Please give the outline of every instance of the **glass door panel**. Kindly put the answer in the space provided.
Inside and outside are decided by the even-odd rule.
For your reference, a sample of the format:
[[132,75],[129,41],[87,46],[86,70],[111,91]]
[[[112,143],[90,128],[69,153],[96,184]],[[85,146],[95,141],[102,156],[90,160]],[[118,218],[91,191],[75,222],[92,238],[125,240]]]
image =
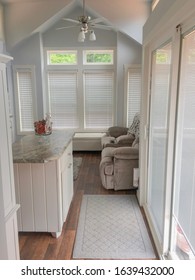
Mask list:
[[165,189],[166,174],[167,152],[168,126],[170,90],[171,51],[172,44],[168,43],[154,52],[152,58],[152,74],[151,95],[150,118],[149,145],[148,189],[147,207],[160,243],[162,243],[163,238],[164,218]]
[[172,251],[181,259],[190,259],[195,258],[195,31],[183,36],[182,43],[182,47],[181,70],[180,79],[179,98],[177,127],[175,168],[173,216],[173,228]]

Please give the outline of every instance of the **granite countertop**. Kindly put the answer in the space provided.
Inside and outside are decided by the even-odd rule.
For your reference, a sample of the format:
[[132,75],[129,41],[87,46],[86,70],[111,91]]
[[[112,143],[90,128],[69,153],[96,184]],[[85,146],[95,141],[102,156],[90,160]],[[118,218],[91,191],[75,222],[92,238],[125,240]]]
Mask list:
[[15,142],[12,147],[13,151],[13,163],[43,163],[54,160],[58,159],[63,153],[66,148],[72,139],[74,135],[74,131],[53,131],[51,135],[42,136],[31,134],[27,136],[22,137],[20,140]]

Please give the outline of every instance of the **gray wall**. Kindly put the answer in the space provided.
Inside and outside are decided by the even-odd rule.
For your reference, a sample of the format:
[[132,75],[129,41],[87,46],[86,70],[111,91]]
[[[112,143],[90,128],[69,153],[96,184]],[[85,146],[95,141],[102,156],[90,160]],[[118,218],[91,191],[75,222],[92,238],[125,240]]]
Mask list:
[[141,64],[142,62],[142,46],[132,39],[121,33],[118,33],[117,40],[117,81],[118,85],[117,90],[117,124],[120,125],[124,125],[124,107],[125,103],[124,96],[124,65],[133,64]]

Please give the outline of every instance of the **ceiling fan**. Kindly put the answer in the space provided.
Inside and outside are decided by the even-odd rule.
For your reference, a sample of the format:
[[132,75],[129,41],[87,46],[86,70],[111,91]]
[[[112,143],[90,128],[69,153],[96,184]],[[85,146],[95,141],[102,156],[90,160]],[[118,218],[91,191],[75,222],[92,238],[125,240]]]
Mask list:
[[111,30],[112,28],[111,26],[107,26],[102,24],[97,24],[103,21],[105,19],[101,18],[91,19],[91,17],[87,15],[86,16],[85,7],[85,0],[83,0],[83,15],[79,16],[78,19],[78,20],[67,18],[63,18],[63,20],[75,23],[75,25],[71,26],[66,26],[58,28],[56,29],[58,30],[74,27],[80,26],[80,31],[78,37],[78,41],[80,42],[84,42],[85,38],[85,34],[89,32],[89,39],[90,41],[94,41],[96,40],[96,36],[94,32],[93,28],[98,28],[107,30]]

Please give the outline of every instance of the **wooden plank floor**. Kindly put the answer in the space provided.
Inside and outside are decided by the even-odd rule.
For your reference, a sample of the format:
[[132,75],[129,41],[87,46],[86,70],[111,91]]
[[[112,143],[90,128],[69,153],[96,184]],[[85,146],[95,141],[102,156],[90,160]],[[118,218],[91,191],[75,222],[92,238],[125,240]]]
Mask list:
[[81,156],[83,159],[81,167],[79,171],[79,175],[76,181],[74,181],[74,197],[72,202],[70,208],[67,220],[64,224],[61,236],[57,239],[52,237],[50,233],[19,233],[20,259],[23,260],[71,260],[74,244],[81,203],[83,194],[116,194],[131,194],[135,191],[119,191],[107,190],[103,188],[101,182],[99,174],[100,152],[75,152],[74,155],[77,156]]

